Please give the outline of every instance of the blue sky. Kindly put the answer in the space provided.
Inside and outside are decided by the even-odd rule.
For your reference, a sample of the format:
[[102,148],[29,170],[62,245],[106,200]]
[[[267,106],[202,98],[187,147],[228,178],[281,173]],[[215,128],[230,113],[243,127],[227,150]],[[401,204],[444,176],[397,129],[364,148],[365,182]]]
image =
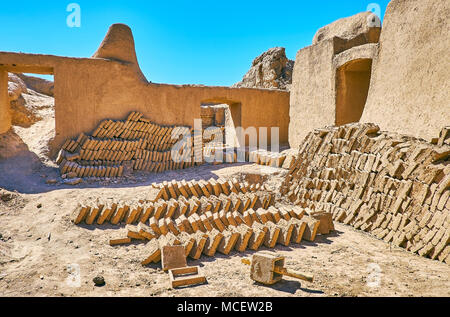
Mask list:
[[[2,1],[0,12],[0,51],[11,51],[79,57],[89,57],[94,53],[104,37],[110,25],[114,23],[125,23],[131,27],[134,34],[138,59],[141,67],[148,80],[159,83],[182,84],[198,84],[228,86],[241,80],[250,67],[253,59],[269,48],[277,46],[285,47],[288,58],[295,59],[296,51],[310,44],[317,29],[342,17],[346,17],[366,10],[369,3],[377,3],[381,9],[381,19],[384,15],[388,0],[317,0],[277,1],[229,0],[225,1],[205,0],[173,0],[169,1],[137,0],[120,1],[112,0],[105,1],[95,0],[24,0],[22,1]],[[81,28],[71,28],[66,25],[66,20],[69,13],[65,10],[70,3],[78,3],[81,8]]]

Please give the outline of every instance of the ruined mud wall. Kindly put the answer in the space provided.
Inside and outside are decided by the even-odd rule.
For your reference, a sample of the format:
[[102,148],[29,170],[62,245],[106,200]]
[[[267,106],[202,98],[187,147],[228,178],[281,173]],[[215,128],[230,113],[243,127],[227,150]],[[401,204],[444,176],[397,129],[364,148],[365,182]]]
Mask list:
[[103,42],[92,58],[70,58],[46,55],[0,52],[0,133],[9,129],[10,121],[7,111],[9,107],[2,96],[7,90],[3,78],[7,72],[22,73],[54,74],[54,82],[56,134],[52,147],[54,155],[67,138],[75,138],[82,133],[90,134],[102,120],[108,119],[119,120],[133,111],[139,111],[152,121],[160,125],[171,125],[194,126],[194,119],[200,119],[201,103],[226,103],[230,106],[236,126],[249,127],[269,127],[268,141],[270,145],[270,127],[280,127],[279,135],[281,143],[288,143],[289,107],[289,93],[285,91],[264,89],[193,86],[180,86],[149,83],[140,70],[134,50],[134,39],[130,28],[121,24],[115,24],[110,29]]
[[380,132],[378,125],[357,123],[339,127],[318,129],[308,134],[300,146],[298,157],[293,161],[288,175],[282,188],[282,193],[297,205],[317,211],[332,212],[334,220],[370,233],[378,238],[404,248],[417,254],[450,263],[450,128],[443,130],[436,145],[411,137],[393,133]]
[[450,59],[448,58],[449,44],[448,36],[450,12],[450,2],[446,0],[392,0],[388,6],[383,24],[383,29],[380,40],[380,49],[378,58],[374,60],[371,84],[367,101],[361,122],[375,122],[384,130],[408,134],[429,140],[438,134],[440,128],[450,123]]

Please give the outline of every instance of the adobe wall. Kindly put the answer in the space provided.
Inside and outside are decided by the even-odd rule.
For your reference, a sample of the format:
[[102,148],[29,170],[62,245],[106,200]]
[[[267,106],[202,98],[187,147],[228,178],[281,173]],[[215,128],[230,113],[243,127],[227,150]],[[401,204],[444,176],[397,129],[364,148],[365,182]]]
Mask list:
[[[194,119],[200,119],[200,106],[203,101],[222,102],[240,105],[241,126],[245,128],[250,127],[280,127],[280,143],[288,143],[289,105],[289,93],[285,91],[264,89],[193,86],[181,86],[149,83],[142,74],[136,59],[133,36],[130,29],[126,25],[116,24],[111,27],[105,39],[93,58],[72,58],[44,55],[0,52],[0,67],[4,67],[8,72],[25,73],[54,74],[55,85],[54,89],[55,107],[56,135],[52,145],[52,152],[56,151],[67,138],[73,138],[82,133],[90,133],[103,119],[124,119],[132,111],[142,112],[146,117],[156,123],[164,125],[194,125]],[[2,102],[0,106],[0,119],[7,120],[4,109],[10,106]],[[268,141],[270,145],[270,132]]]
[[368,98],[361,122],[375,122],[384,130],[402,133],[406,133],[429,140],[437,136],[441,128],[450,123],[450,59],[448,58],[449,44],[448,36],[450,11],[450,2],[446,0],[392,0],[387,7],[380,42],[379,58],[374,61],[372,79]]
[[11,116],[9,107],[8,84],[8,73],[0,68],[0,134],[6,133],[11,127]]
[[[341,100],[348,100],[352,98],[338,98],[349,92],[353,92],[361,87],[348,87],[347,83],[352,82],[340,76],[339,69],[353,62],[367,59],[372,60],[377,53],[378,48],[377,44],[381,29],[377,23],[373,24],[373,19],[378,19],[370,12],[363,12],[354,16],[339,20],[318,30],[313,40],[313,45],[304,48],[297,52],[293,73],[290,101],[290,114],[289,141],[291,148],[297,148],[309,132],[316,128],[335,125],[342,121],[342,118],[355,122],[360,121],[362,104],[340,106]],[[367,87],[364,96],[358,96],[364,103],[367,93]],[[339,113],[340,109],[344,109],[343,113]],[[351,109],[354,105],[358,110]],[[347,86],[347,92],[342,90]],[[361,74],[353,73],[356,77]],[[357,115],[348,116],[349,113]],[[365,82],[363,86],[368,86]]]

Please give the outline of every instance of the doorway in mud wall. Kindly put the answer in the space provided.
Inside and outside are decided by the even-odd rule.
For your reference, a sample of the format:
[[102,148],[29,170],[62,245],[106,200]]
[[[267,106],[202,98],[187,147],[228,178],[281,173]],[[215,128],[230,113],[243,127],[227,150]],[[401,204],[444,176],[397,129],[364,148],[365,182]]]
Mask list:
[[[213,102],[209,101],[205,101],[201,103],[201,113],[204,135],[204,142],[209,141],[209,143],[217,145],[221,144],[225,147],[231,147],[235,148],[240,146],[238,140],[236,133],[236,128],[241,126],[241,104],[224,100],[223,102],[217,101]],[[212,138],[213,134],[219,136],[219,131],[221,132],[223,137],[219,138]]]
[[50,161],[50,142],[55,138],[55,111],[54,88],[54,77],[52,73],[43,74],[14,72],[8,72],[9,108],[11,119],[12,129],[23,141],[28,147],[30,151],[34,153],[43,161]]
[[336,109],[335,122],[337,126],[343,125],[354,122],[359,122],[363,113],[367,98],[370,84],[372,63],[372,59],[357,59],[349,62],[337,69],[336,78]]

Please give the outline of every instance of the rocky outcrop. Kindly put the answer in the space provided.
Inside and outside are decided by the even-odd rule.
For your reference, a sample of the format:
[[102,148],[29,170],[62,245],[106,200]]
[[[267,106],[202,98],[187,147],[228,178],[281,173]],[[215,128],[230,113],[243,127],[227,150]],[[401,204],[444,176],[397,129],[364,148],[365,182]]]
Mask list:
[[12,125],[26,128],[43,119],[37,115],[36,111],[39,106],[36,102],[27,102],[26,96],[37,95],[37,93],[49,96],[53,96],[53,82],[41,78],[31,77],[21,74],[16,74],[8,73],[8,93],[10,101],[11,120]]
[[294,66],[294,61],[287,59],[285,52],[285,48],[280,47],[276,47],[270,49],[259,56],[253,61],[252,66],[241,82],[235,84],[231,87],[238,88],[272,88],[285,90],[289,90],[292,82],[292,73]]
[[17,75],[10,73],[8,75],[8,92],[9,98],[11,102],[17,100],[18,100],[22,93],[26,93],[27,91],[27,87],[23,80],[18,77]]
[[18,76],[24,83],[28,88],[38,93],[53,97],[54,95],[54,83],[55,82],[44,79],[36,77],[24,75],[25,74],[17,74],[17,78]]

